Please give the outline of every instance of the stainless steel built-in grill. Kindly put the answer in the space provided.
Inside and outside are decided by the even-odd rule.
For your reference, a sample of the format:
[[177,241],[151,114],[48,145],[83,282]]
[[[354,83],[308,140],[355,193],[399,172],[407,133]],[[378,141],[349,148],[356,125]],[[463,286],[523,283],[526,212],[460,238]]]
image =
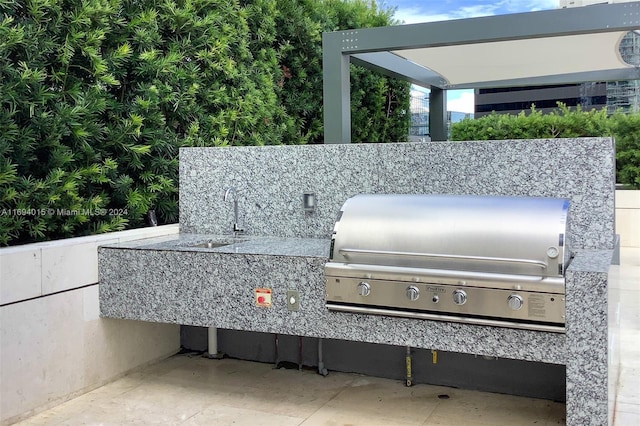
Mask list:
[[332,235],[330,261],[325,265],[327,307],[331,310],[430,319],[560,332],[564,332],[565,314],[565,271],[570,259],[567,224],[569,204],[567,199],[526,197],[429,195],[358,195],[347,200],[339,213]]

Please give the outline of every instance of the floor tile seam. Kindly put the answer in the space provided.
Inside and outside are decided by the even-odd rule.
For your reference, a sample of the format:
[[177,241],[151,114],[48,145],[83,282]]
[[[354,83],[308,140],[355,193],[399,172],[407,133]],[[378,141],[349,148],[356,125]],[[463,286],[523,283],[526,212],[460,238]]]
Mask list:
[[303,425],[306,421],[324,408],[330,409],[333,407],[328,407],[329,403],[335,399],[338,395],[349,388],[355,379],[356,378],[352,378],[348,383],[339,388],[335,389],[332,396],[323,404],[306,417],[299,425]]
[[[636,404],[629,402],[621,402],[621,403],[617,405],[615,410],[619,413],[624,413],[635,414],[640,415],[640,403]],[[630,411],[632,408],[629,406],[637,407],[632,409],[634,410],[635,411]]]
[[[232,409],[247,409],[247,407],[243,405],[240,405],[222,401],[216,401],[206,407],[202,411],[206,410],[213,405],[222,406]],[[272,410],[261,408],[251,407],[250,409],[254,411],[258,411],[269,415],[273,414],[285,416],[295,418],[300,418],[305,419],[305,417],[296,416],[292,416],[288,414],[276,413]],[[229,388],[233,388],[234,390],[238,390],[238,392],[242,392],[244,389],[249,388],[252,390],[260,391],[264,391],[267,389],[264,387],[260,387],[254,388],[247,386],[223,385]],[[269,407],[272,408],[277,404],[270,404]],[[334,391],[336,394],[342,391],[340,390],[338,391]],[[231,399],[236,400],[236,397]],[[334,394],[331,398],[335,397]]]
[[183,424],[195,417],[203,413],[210,408],[222,407],[231,410],[249,410],[255,412],[263,413],[268,416],[275,415],[283,417],[287,417],[293,419],[298,419],[302,420],[297,424],[300,425],[305,419],[298,416],[292,416],[288,414],[282,414],[264,410],[259,408],[242,406],[230,405],[226,403],[222,402],[213,402],[205,406],[188,418],[177,424]]
[[[630,358],[629,361],[638,361],[638,352],[640,352],[640,348],[629,348],[624,344],[634,343],[632,337],[623,338],[623,336],[619,336],[620,340],[620,346],[618,350],[620,354],[620,359],[622,359],[624,354],[624,358]],[[626,329],[631,330],[637,333],[640,333],[640,330],[637,328],[633,329]],[[631,340],[627,342],[624,340]],[[624,329],[620,331],[625,331]]]
[[[193,400],[198,397],[198,402],[204,407],[199,410],[202,411],[207,408],[216,404],[220,404],[214,399],[218,396],[214,395],[207,394],[206,391],[201,393],[190,395],[190,398]],[[107,398],[101,398],[103,401],[120,399],[125,405],[129,400],[126,395],[129,391],[118,395],[112,395]],[[168,390],[162,390],[158,391],[153,391],[154,394],[159,394],[164,393]],[[134,409],[138,406],[139,402],[137,402],[130,408]],[[243,387],[237,386],[227,386],[240,389]],[[163,382],[157,382],[150,380],[152,382],[163,384]],[[130,392],[138,388],[138,387],[131,389]],[[193,414],[194,416],[197,412]],[[140,386],[145,385],[141,384]]]
[[[626,345],[621,341],[619,354],[620,352],[620,366],[630,370],[636,370],[640,369],[640,347],[638,347],[638,343],[633,342],[626,342],[625,341]],[[624,347],[626,346],[634,346],[632,347]],[[635,340],[637,342],[640,340]],[[640,336],[637,337],[640,339]]]
[[623,393],[618,393],[618,397],[616,402],[621,404],[636,405],[640,405],[640,396],[636,395],[626,395]]
[[[611,287],[610,285],[609,289],[614,289],[618,291],[619,292],[623,292],[640,293],[640,288],[629,288],[615,287]],[[640,278],[636,277],[636,279],[640,279]]]
[[[217,380],[213,381],[207,378],[202,378],[199,376],[194,376],[193,378],[189,378],[178,376],[167,376],[171,372],[158,376],[153,376],[148,378],[148,382],[158,384],[169,384],[174,385],[178,382],[183,385],[187,385],[191,384],[196,385],[201,385],[220,386],[236,388],[248,388],[256,390],[265,389],[261,386],[251,385],[244,383],[240,385],[235,385],[223,380],[218,380],[224,377],[217,377]],[[229,379],[231,375],[226,375],[225,379]]]
[[38,418],[44,417],[45,414],[54,414],[50,417],[61,417],[58,419],[47,419],[45,423],[40,424],[52,425],[54,426],[64,424],[64,422],[68,421],[71,416],[72,418],[75,414],[70,415],[64,412],[70,407],[64,405],[66,405],[75,402],[80,398],[81,398],[88,394],[85,394],[61,403],[49,409],[45,410],[33,415],[23,419],[16,423],[16,425],[29,424]]
[[[109,399],[118,398],[116,397],[121,397],[132,391],[137,389],[143,385],[149,379],[147,378],[142,380],[138,380],[137,384],[131,388],[125,390],[119,391],[109,396]],[[87,396],[91,396],[91,393],[103,389],[106,385],[94,390],[88,393],[81,395],[75,399],[81,398]],[[98,393],[94,396],[101,398],[104,396]]]
[[431,411],[426,417],[421,424],[421,426],[427,426],[429,425],[429,421],[433,416],[439,406],[442,405],[442,401],[441,400],[437,400],[436,403]]
[[617,369],[617,376],[615,382],[615,390],[612,411],[613,409],[612,420],[612,425],[616,425],[616,415],[618,411],[618,401],[620,381],[621,371],[623,370],[622,365],[621,359],[619,365],[620,368]]
[[622,331],[626,333],[640,333],[640,324],[636,324],[635,326],[626,326],[626,323],[625,326],[621,328],[620,332],[621,331]]
[[[194,377],[193,379],[182,377],[168,377],[170,382],[163,380],[162,377],[151,377],[148,381],[152,383],[174,385],[177,383],[183,386],[187,386],[192,385],[200,387],[198,388],[213,386],[217,386],[225,388],[229,388],[240,391],[244,389],[255,391],[261,391],[274,389],[279,390],[286,391],[288,387],[272,386],[268,386],[258,380],[255,381],[255,384],[244,381],[240,384],[235,384],[231,381],[227,380],[219,381],[209,381],[205,378]],[[339,393],[343,389],[345,385],[335,388]],[[350,379],[346,384],[352,383],[354,379]],[[327,391],[331,391],[333,389],[326,389]],[[225,379],[229,379],[228,375]]]
[[[37,422],[36,417],[42,417],[38,414],[35,415],[27,418],[20,421],[16,423],[6,423],[8,424],[12,424],[17,426],[26,425],[30,425],[34,424],[34,421]],[[46,423],[42,422],[35,424],[45,424],[48,426],[55,426],[63,424],[68,416],[63,416],[66,418],[58,420],[55,420],[52,422],[49,420],[46,421]],[[49,412],[49,410],[48,410],[44,412]]]
[[624,331],[626,333],[640,333],[640,324],[636,324],[635,326],[627,326],[623,327],[620,331]]
[[610,270],[608,274],[610,279],[611,283],[617,283],[620,281],[632,279],[637,277],[640,273],[640,266],[631,266],[633,267],[628,267],[615,270]]
[[[426,423],[424,423],[427,419],[414,421],[405,419],[399,421],[402,423],[398,423],[399,420],[395,417],[388,416],[384,415],[379,415],[374,418],[378,421],[384,421],[390,426],[398,424],[416,426],[422,426]],[[325,408],[325,405],[307,417],[300,425],[301,426],[308,424],[313,417]],[[341,411],[335,407],[327,407],[326,410],[331,412]],[[355,425],[366,425],[366,423],[358,423]],[[370,418],[366,417],[365,420]],[[346,425],[352,425],[350,423]],[[317,423],[313,423],[314,425]]]
[[232,405],[228,403],[224,402],[214,402],[208,405],[207,405],[194,415],[204,412],[210,408],[215,407],[222,407],[231,410],[249,410],[254,412],[263,414],[267,416],[276,416],[287,417],[293,419],[300,419],[299,425],[309,417],[305,417],[283,413],[278,413],[264,408],[254,407],[239,404],[237,405]]
[[[616,389],[621,390],[623,387],[625,391],[629,390],[634,392],[638,394],[638,398],[640,398],[640,391],[637,386],[640,386],[640,377],[634,377],[633,374],[634,373],[638,374],[640,371],[640,367],[628,367],[622,366],[618,371],[618,381],[616,384]],[[627,392],[617,392],[622,396],[626,398],[629,396]]]
[[193,418],[197,416],[205,410],[206,408],[204,409],[199,411],[195,413],[179,423],[176,424],[184,424],[189,421]]
[[[53,413],[58,414],[70,406],[79,403],[84,403],[78,401],[81,399],[89,398],[93,397],[97,399],[102,399],[103,395],[94,393],[128,376],[128,374],[125,374],[118,378],[96,387],[84,393],[82,393],[72,397],[66,396],[62,397],[56,402],[49,402],[56,404],[44,409],[49,403],[39,407],[32,409],[30,415],[24,414],[16,416],[19,420],[6,424],[13,424],[20,425],[31,420],[42,416],[47,413]],[[54,424],[47,420],[47,425],[57,425],[62,424],[67,420],[64,419],[60,420],[53,420]],[[128,391],[122,391],[124,392],[108,397],[111,398],[114,396],[118,397]],[[141,386],[142,381],[135,386]],[[62,414],[63,417],[69,417],[65,414]]]
[[[331,397],[321,406],[317,409],[304,420],[306,421],[312,417],[321,410],[326,409],[332,410],[340,407],[331,404],[343,391],[347,391],[352,387],[352,385],[357,378],[358,377],[354,377],[346,383],[340,388],[336,389]],[[387,420],[395,420],[392,418],[383,416],[379,418]],[[437,401],[437,405],[439,405],[441,401]],[[435,412],[435,406],[433,410]],[[430,412],[429,416],[432,414]]]
[[[427,417],[421,425],[422,426],[432,426],[435,424],[441,424],[439,423],[431,423],[439,420],[436,418],[431,418],[433,417],[433,413],[428,417]],[[475,419],[473,425],[476,426],[498,426],[493,422],[489,422],[489,423]],[[464,424],[460,423],[461,426],[464,426]]]

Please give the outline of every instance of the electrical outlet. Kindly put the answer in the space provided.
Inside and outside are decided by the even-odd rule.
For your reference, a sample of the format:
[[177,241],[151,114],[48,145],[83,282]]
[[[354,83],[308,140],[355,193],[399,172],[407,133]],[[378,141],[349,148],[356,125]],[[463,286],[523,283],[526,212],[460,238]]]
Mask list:
[[286,295],[287,301],[286,299],[288,310],[291,311],[299,311],[299,292],[296,290],[288,290]]

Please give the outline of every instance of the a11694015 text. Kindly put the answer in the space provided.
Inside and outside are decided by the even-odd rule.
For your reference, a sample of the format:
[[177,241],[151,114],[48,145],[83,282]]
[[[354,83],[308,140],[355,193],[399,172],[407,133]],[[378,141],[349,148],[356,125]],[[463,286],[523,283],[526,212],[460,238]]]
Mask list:
[[8,209],[4,208],[0,210],[0,216],[80,216],[122,216],[128,214],[128,209],[124,208],[107,208],[85,209],[44,208],[24,208]]

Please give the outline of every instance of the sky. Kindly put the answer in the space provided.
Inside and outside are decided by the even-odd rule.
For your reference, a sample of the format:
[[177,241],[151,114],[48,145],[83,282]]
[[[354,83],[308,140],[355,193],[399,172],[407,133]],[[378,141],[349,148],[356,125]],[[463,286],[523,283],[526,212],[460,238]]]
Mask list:
[[[469,18],[475,17],[536,11],[554,9],[558,7],[559,0],[378,0],[380,6],[396,9],[394,18],[406,24]],[[474,113],[474,99],[473,90],[457,90],[447,92],[447,110]]]
[[408,24],[413,23],[438,21],[514,13],[554,9],[558,7],[559,0],[385,0],[377,2],[381,5],[396,8],[395,18]]

